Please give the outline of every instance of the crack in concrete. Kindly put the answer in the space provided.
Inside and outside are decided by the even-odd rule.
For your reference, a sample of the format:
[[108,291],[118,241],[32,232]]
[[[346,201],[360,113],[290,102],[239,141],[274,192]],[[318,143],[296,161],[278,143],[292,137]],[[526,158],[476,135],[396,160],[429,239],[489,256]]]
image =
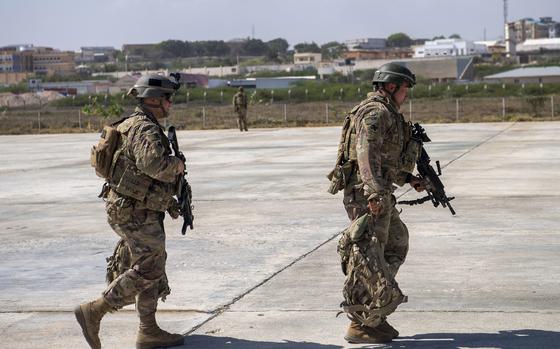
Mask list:
[[[219,307],[212,312],[212,316],[193,327],[183,335],[187,336],[194,332],[204,325],[208,323],[229,309],[229,307],[237,302],[252,292],[265,284],[279,274],[292,266],[328,243],[340,235],[340,231],[311,250],[295,259],[295,260],[251,288],[224,305]],[[444,168],[481,146],[487,143],[496,137],[502,134],[514,126],[518,122],[513,122],[513,123],[486,139],[472,147],[455,158],[446,163],[442,168]],[[399,198],[409,192],[413,188],[410,188],[400,195],[398,196]]]
[[[399,310],[399,313],[475,313],[506,314],[549,314],[553,315],[556,314],[560,314],[560,310],[527,311],[523,310],[432,310],[428,309],[426,310]],[[278,309],[276,310],[230,310],[229,313],[278,313],[303,312],[335,313],[341,311],[338,309],[314,309]]]
[[213,315],[199,324],[193,327],[183,335],[187,336],[226,311],[229,310],[229,307],[237,302],[272,279],[279,274],[292,266],[309,255],[330,242],[336,238],[341,232],[338,232],[325,241],[320,244],[314,248],[302,255],[297,258],[259,283],[241,294],[237,296],[232,300],[213,311]]

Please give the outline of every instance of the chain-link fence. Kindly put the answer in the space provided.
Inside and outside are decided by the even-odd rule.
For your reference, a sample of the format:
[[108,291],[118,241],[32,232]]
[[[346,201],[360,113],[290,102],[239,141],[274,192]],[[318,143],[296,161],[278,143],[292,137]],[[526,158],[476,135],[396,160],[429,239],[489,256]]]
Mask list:
[[[556,96],[540,96],[538,97],[503,97],[481,98],[411,99],[400,109],[408,120],[423,122],[481,122],[519,120],[559,120],[558,103],[560,99]],[[85,115],[79,107],[60,107],[44,106],[40,108],[5,108],[0,111],[0,134],[64,132],[90,132],[99,130],[108,120],[97,116]],[[282,127],[336,125],[340,123],[344,116],[356,103],[337,100],[325,102],[293,103],[272,102],[249,105],[248,116],[249,127]],[[166,123],[175,125],[179,129],[200,129],[237,128],[236,121],[232,106],[228,103],[206,104],[198,102],[176,103]],[[132,107],[126,107],[125,116],[132,111]]]

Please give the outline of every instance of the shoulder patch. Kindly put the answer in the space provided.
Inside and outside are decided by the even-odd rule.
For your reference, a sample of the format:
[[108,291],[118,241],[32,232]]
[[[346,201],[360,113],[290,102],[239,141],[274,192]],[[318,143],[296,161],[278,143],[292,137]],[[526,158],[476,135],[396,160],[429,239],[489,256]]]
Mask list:
[[374,111],[370,111],[367,115],[365,115],[363,119],[363,123],[365,124],[369,131],[371,131],[375,132],[378,130],[379,126],[380,120],[383,114],[383,112],[379,110],[372,110]]

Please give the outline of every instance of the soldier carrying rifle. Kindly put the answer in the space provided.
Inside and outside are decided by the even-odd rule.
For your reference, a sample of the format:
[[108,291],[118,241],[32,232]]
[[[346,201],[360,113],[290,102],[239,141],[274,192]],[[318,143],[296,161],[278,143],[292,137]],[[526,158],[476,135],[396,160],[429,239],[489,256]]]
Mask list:
[[[101,348],[99,333],[101,320],[106,313],[116,311],[130,304],[135,304],[140,321],[135,348],[146,349],[183,345],[183,335],[167,333],[157,325],[155,316],[159,297],[163,300],[170,293],[165,268],[167,255],[165,244],[164,218],[166,210],[175,219],[187,209],[175,200],[178,179],[184,178],[185,168],[184,160],[177,147],[174,154],[159,121],[167,117],[172,105],[171,98],[179,87],[178,76],[172,78],[156,75],[140,77],[128,93],[137,99],[138,105],[132,115],[104,128],[99,145],[93,148],[91,160],[97,174],[107,180],[100,196],[105,199],[108,223],[120,239],[113,256],[108,258],[107,277],[108,285],[100,298],[77,306],[74,311],[77,320],[90,347],[96,349]],[[189,217],[192,228],[192,212]],[[183,188],[190,190],[183,184]]]
[[373,80],[374,91],[368,94],[367,98],[352,109],[345,119],[340,140],[336,165],[328,177],[331,181],[330,191],[333,195],[339,191],[345,192],[343,202],[349,218],[353,222],[343,233],[338,246],[342,261],[342,268],[346,278],[343,290],[342,310],[351,320],[345,339],[351,343],[387,343],[399,335],[398,331],[387,322],[387,318],[402,303],[407,301],[395,279],[400,266],[404,263],[408,250],[408,229],[399,216],[399,212],[395,207],[396,199],[393,193],[396,187],[408,183],[419,192],[426,190],[426,185],[431,184],[424,175],[414,176],[413,172],[422,153],[422,138],[416,135],[412,126],[399,111],[407,97],[408,90],[416,84],[416,77],[407,67],[394,63],[389,63],[382,66],[375,72]]

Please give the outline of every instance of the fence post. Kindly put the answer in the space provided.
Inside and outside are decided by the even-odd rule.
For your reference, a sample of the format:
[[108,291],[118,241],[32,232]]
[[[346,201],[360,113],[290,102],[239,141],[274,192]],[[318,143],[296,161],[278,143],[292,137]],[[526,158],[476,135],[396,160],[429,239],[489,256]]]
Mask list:
[[325,112],[326,122],[328,125],[329,121],[329,114],[328,103],[326,103],[325,106]]
[[554,97],[552,94],[551,99],[551,118],[554,119]]
[[206,114],[205,107],[203,104],[202,109],[202,120],[203,124],[202,127],[203,129],[206,128]]
[[38,130],[40,134],[41,131],[41,112],[39,109],[38,114]]
[[456,102],[456,122],[459,122],[459,100],[457,97]]
[[284,111],[284,120],[287,125],[288,120],[287,117],[287,105],[284,103],[283,107]]
[[81,129],[82,129],[82,125],[81,114],[81,109],[78,110],[79,127]]
[[506,114],[506,101],[504,96],[502,99],[502,114],[503,120],[505,120]]

